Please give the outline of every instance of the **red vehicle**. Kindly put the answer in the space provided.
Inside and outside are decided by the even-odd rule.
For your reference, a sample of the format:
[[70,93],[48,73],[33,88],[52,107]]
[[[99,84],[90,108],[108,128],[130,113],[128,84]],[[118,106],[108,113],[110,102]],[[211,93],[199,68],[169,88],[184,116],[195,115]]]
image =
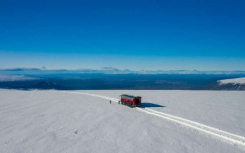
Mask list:
[[137,96],[136,97],[131,95],[122,94],[120,97],[121,97],[121,100],[117,103],[124,105],[126,105],[130,107],[140,107],[141,105],[141,97]]

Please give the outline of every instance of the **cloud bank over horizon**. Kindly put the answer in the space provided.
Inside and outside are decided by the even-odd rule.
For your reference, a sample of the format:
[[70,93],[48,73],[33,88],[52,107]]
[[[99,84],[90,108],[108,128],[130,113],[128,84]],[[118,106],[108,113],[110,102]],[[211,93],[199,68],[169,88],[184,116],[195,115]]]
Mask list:
[[209,71],[189,70],[166,70],[168,71],[160,70],[155,71],[151,70],[145,70],[135,71],[127,69],[125,69],[121,70],[113,67],[101,67],[101,69],[72,69],[74,70],[68,69],[50,69],[44,68],[46,69],[40,68],[0,68],[0,75],[3,74],[14,74],[19,73],[17,74],[27,73],[25,74],[32,73],[37,73],[41,74],[50,73],[92,73],[113,74],[245,74],[245,71],[240,70],[234,71],[223,71],[219,70],[215,71]]
[[28,81],[39,80],[39,78],[35,77],[29,77],[22,75],[1,75],[0,73],[0,82],[8,82],[12,81],[10,82],[15,81]]

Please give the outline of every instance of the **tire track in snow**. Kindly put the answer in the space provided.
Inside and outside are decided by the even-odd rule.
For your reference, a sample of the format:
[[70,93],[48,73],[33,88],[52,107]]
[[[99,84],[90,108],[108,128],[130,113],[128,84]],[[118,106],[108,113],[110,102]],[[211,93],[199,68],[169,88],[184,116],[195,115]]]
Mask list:
[[[196,130],[204,133],[209,135],[209,136],[213,137],[222,141],[224,141],[233,145],[237,146],[242,149],[245,150],[245,142],[243,140],[235,139],[222,133],[223,132],[228,133],[224,131],[221,132],[213,131],[202,126],[198,126],[194,124],[191,124],[187,122],[175,119],[171,117],[165,116],[167,115],[163,115],[159,114],[162,112],[157,113],[152,111],[148,111],[144,109],[140,108],[135,108],[148,114],[149,114],[163,118],[176,123],[182,125]],[[205,125],[206,127],[213,128],[211,127]],[[245,137],[238,136],[240,137],[240,139]]]
[[[245,137],[237,135],[224,131],[196,122],[186,119],[172,115],[157,111],[152,109],[146,108],[142,108],[136,107],[136,109],[142,112],[159,117],[184,126],[204,133],[219,140],[224,141],[233,145],[237,146],[242,149],[245,150]],[[90,96],[97,97],[117,102],[120,100],[115,98],[99,95],[91,94],[87,93],[75,92],[62,91],[68,93],[87,95]]]
[[207,129],[206,130],[215,132],[220,134],[221,135],[226,135],[227,137],[235,139],[243,142],[244,144],[245,142],[245,137],[244,137],[237,135],[224,131],[223,131],[219,129],[208,126],[197,122],[186,119],[179,117],[168,114],[154,110],[153,109],[145,108],[145,109],[155,113],[163,115],[169,117],[174,118],[172,119],[177,119],[177,120],[185,122],[189,124],[197,126],[203,129]]

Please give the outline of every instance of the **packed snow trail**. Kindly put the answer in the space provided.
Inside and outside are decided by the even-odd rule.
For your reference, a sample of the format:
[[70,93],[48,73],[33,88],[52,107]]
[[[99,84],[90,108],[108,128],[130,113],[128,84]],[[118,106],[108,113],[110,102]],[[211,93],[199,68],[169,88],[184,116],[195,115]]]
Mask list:
[[[168,114],[151,109],[147,108],[142,108],[136,107],[136,109],[142,112],[162,118],[166,119],[175,123],[191,128],[204,133],[207,134],[212,137],[239,147],[245,150],[245,137],[237,135],[224,131],[196,122],[186,119]],[[115,98],[100,95],[90,94],[89,93],[73,92],[64,91],[62,92],[77,94],[89,95],[90,96],[97,97],[117,102],[120,100]]]
[[243,142],[245,142],[245,137],[244,137],[237,135],[224,131],[223,131],[219,129],[208,126],[200,123],[196,122],[190,120],[175,116],[161,112],[151,109],[147,108],[144,109],[148,110],[151,111],[151,112],[163,115],[177,120],[188,123],[189,124],[191,124],[199,127],[203,129],[205,129],[209,131],[214,131],[223,135],[226,135],[227,137],[242,141]]

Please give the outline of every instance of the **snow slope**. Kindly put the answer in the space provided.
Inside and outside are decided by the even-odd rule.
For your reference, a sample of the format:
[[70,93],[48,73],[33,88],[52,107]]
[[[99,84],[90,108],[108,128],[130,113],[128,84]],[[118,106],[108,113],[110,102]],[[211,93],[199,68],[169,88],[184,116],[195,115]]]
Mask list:
[[[245,123],[244,119],[245,113],[245,92],[225,91],[135,91],[75,91],[28,91],[0,90],[0,114],[1,118],[0,123],[0,152],[182,152],[244,152],[239,145],[215,136],[187,126],[182,123],[201,128],[204,126],[216,128],[234,135],[240,136],[240,138],[222,133],[221,135],[243,143],[241,139],[245,136]],[[144,108],[134,109],[116,104],[119,95],[123,93],[138,95],[143,96],[143,104]],[[116,102],[109,105],[109,99]],[[93,95],[81,94],[83,93],[89,93]],[[215,129],[212,133],[218,133]],[[197,126],[196,122],[202,124]]]
[[220,80],[218,81],[220,85],[221,84],[245,84],[245,76],[244,78],[240,78],[230,79]]

